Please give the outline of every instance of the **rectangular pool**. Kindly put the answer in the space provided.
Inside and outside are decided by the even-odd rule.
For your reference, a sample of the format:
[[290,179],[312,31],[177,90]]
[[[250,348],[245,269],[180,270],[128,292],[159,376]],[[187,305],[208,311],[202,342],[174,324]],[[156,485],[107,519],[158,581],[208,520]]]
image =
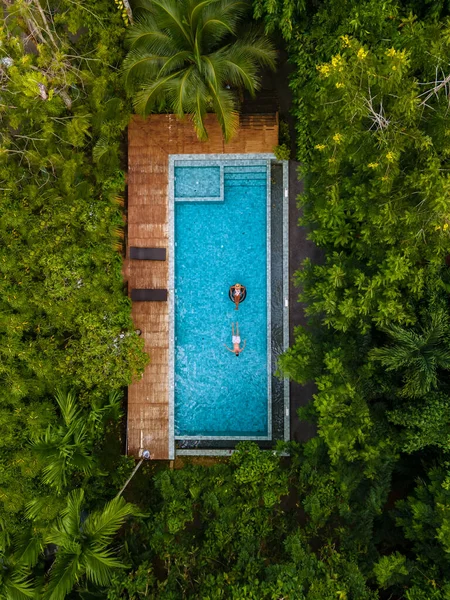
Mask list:
[[[270,200],[269,193],[270,173],[268,160],[228,160],[175,160],[172,164],[173,227],[174,245],[173,272],[173,332],[174,342],[172,368],[173,372],[174,439],[270,439],[271,360],[270,327]],[[245,350],[237,357],[225,348],[232,347],[231,323],[239,323],[242,342],[246,340]],[[238,282],[246,286],[247,296],[237,312],[228,295],[230,286]]]

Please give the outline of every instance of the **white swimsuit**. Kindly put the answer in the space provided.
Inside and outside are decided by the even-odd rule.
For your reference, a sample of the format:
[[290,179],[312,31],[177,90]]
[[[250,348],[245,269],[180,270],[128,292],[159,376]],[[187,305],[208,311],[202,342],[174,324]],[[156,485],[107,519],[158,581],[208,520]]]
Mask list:
[[232,336],[232,343],[235,344],[240,344],[241,340],[240,336]]

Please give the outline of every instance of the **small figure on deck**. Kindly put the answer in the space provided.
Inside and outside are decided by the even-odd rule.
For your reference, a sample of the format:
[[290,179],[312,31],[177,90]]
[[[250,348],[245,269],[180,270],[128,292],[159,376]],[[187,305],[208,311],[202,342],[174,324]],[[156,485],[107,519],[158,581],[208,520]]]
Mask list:
[[246,344],[246,340],[245,339],[242,348],[240,348],[241,338],[240,338],[238,321],[237,323],[236,321],[236,332],[235,334],[234,324],[233,322],[231,326],[232,328],[232,339],[233,349],[229,348],[226,344],[224,344],[228,351],[232,352],[233,353],[234,353],[238,358],[240,354],[244,349]]
[[244,301],[246,297],[246,287],[238,283],[237,283],[230,287],[229,292],[229,297],[235,304],[235,310],[238,310],[240,302]]

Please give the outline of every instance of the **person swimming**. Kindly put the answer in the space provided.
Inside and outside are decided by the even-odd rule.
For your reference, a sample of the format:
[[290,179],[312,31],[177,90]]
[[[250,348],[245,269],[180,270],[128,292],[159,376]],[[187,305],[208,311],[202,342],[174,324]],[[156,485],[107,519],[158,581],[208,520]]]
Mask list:
[[237,283],[230,287],[229,292],[229,296],[231,300],[235,303],[235,310],[239,310],[239,303],[245,299],[246,295],[246,288],[242,285]]
[[234,327],[234,323],[231,324],[232,332],[232,339],[233,349],[229,348],[225,343],[224,345],[228,351],[234,353],[238,358],[241,352],[243,352],[246,345],[246,341],[245,339],[242,348],[240,348],[241,339],[239,331],[239,325],[236,321],[236,333]]

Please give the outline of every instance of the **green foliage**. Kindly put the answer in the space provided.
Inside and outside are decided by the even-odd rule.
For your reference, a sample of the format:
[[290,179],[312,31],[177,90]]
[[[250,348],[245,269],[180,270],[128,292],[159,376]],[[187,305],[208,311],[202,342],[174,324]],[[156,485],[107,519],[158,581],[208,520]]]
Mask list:
[[400,392],[401,395],[412,398],[421,397],[438,387],[438,369],[450,370],[450,346],[447,340],[450,331],[447,314],[440,312],[431,314],[431,321],[427,328],[422,328],[420,332],[409,330],[394,326],[387,330],[388,335],[393,343],[389,346],[373,349],[370,354],[371,359],[379,361],[389,371],[396,371],[402,373],[404,384]]
[[273,151],[277,160],[289,160],[291,156],[291,151],[289,147],[285,144],[282,144],[275,147],[274,147]]
[[253,0],[255,18],[259,18],[264,17],[266,31],[271,32],[279,27],[285,39],[290,40],[293,34],[294,24],[303,17],[306,6],[306,0]]
[[429,597],[433,597],[432,589],[438,587],[448,591],[450,512],[450,481],[448,462],[439,467],[432,468],[423,480],[418,481],[413,494],[406,499],[398,503],[397,524],[403,528],[405,535],[417,556],[420,566],[414,573],[412,590],[410,595],[411,599],[425,597],[424,592],[428,591]]
[[[1,73],[0,142],[0,411],[0,520],[2,524],[2,598],[36,597],[48,565],[42,550],[57,537],[57,516],[62,507],[61,493],[85,485],[87,504],[111,498],[116,479],[129,471],[129,463],[112,473],[107,490],[102,486],[105,436],[110,420],[120,418],[120,395],[118,391],[140,375],[148,360],[143,351],[143,340],[134,334],[130,302],[123,291],[122,262],[124,172],[120,147],[130,115],[118,70],[124,55],[122,43],[125,26],[111,1],[53,0],[45,4],[21,1],[9,3],[0,38]],[[93,554],[88,562],[78,556],[81,535],[94,532],[93,518],[81,518],[76,540],[58,538],[59,552],[50,572],[49,589],[69,590],[74,580],[85,575],[101,586],[117,561],[100,539],[100,554]],[[109,528],[111,540],[123,519]],[[58,386],[71,392],[58,392],[54,403],[53,396]],[[95,487],[89,477],[97,477]]]
[[216,113],[226,141],[230,140],[238,127],[238,91],[244,89],[254,95],[261,85],[258,70],[261,65],[274,67],[275,51],[267,38],[256,30],[249,27],[238,29],[249,12],[249,5],[246,1],[222,0],[207,3],[200,0],[153,0],[144,3],[138,14],[137,21],[128,31],[127,38],[130,49],[123,66],[126,89],[134,94],[134,106],[138,113],[146,115],[154,111],[169,110],[182,119],[185,115],[191,115],[199,140],[207,139],[204,119],[207,112]]
[[409,571],[406,565],[406,557],[397,552],[391,555],[381,557],[380,559],[374,567],[374,573],[376,577],[378,585],[385,588],[405,581]]
[[293,72],[291,82],[298,154],[306,191],[299,199],[303,225],[309,230],[309,239],[322,250],[323,261],[306,260],[296,275],[309,324],[296,328],[294,345],[279,359],[280,372],[303,384],[314,381],[315,391],[311,404],[300,411],[300,417],[314,421],[319,437],[291,450],[302,504],[307,514],[306,532],[316,539],[337,539],[384,597],[413,599],[446,598],[450,589],[445,542],[447,499],[449,357],[448,353],[449,231],[448,214],[449,123],[448,102],[449,8],[446,3],[361,0],[312,2],[253,0],[255,17],[263,19],[268,30],[278,30],[286,41]]
[[[330,62],[318,65],[318,105],[312,113],[311,124],[318,132],[312,160],[309,165],[309,187],[302,203],[304,207],[303,223],[312,229],[310,238],[328,251],[325,265],[306,264],[298,277],[304,287],[303,299],[308,302],[308,315],[323,314],[324,324],[346,332],[353,325],[366,332],[372,322],[379,327],[392,323],[408,325],[415,321],[411,302],[423,298],[427,264],[431,273],[437,273],[446,255],[448,246],[445,192],[447,182],[442,170],[446,163],[446,147],[434,132],[443,119],[438,95],[435,106],[422,104],[415,74],[422,68],[424,78],[429,79],[429,64],[423,64],[422,56],[393,48],[374,52],[343,35],[341,52],[333,56]],[[435,30],[430,28],[429,34],[434,36]]]
[[30,579],[30,572],[29,565],[20,560],[20,559],[11,547],[0,550],[0,562],[2,566],[2,570],[0,576],[0,597],[5,600],[25,600],[28,598],[35,598],[35,590]]
[[411,453],[429,446],[436,445],[444,450],[448,450],[450,439],[450,397],[442,393],[428,393],[426,397],[422,398],[418,406],[414,403],[409,403],[388,413],[388,417],[391,422],[405,428],[402,437],[402,450]]
[[55,397],[61,413],[62,421],[58,424],[49,425],[45,433],[34,439],[31,445],[33,452],[39,456],[43,469],[43,482],[54,487],[59,493],[66,488],[69,474],[74,471],[79,471],[86,475],[91,475],[96,461],[92,455],[92,450],[96,435],[104,431],[104,423],[107,418],[114,416],[118,418],[120,412],[118,408],[121,396],[116,392],[110,393],[108,402],[101,403],[98,399],[94,400],[93,408],[88,414],[82,412],[77,406],[77,400],[74,392],[66,392],[59,390]]
[[85,493],[80,489],[75,489],[68,495],[66,508],[61,512],[59,520],[50,530],[45,540],[46,544],[55,544],[57,549],[55,559],[49,572],[48,584],[45,589],[44,598],[51,600],[63,600],[72,589],[76,583],[85,577],[96,585],[105,586],[110,582],[114,568],[124,568],[123,564],[118,560],[110,547],[111,541],[128,516],[136,514],[136,508],[125,502],[122,497],[117,497],[111,501],[101,510],[96,511],[83,518],[82,507]]
[[[207,467],[190,465],[176,471],[165,471],[157,476],[156,483],[161,495],[159,502],[152,497],[153,514],[149,520],[140,523],[140,546],[136,547],[136,536],[132,530],[128,531],[129,547],[134,546],[132,555],[139,565],[128,576],[117,574],[108,593],[108,600],[123,598],[177,599],[181,589],[185,598],[203,598],[212,600],[271,599],[283,597],[295,600],[334,600],[338,597],[371,600],[377,597],[366,585],[363,574],[351,558],[328,543],[315,552],[298,525],[298,509],[289,505],[291,501],[287,496],[290,473],[276,453],[260,451],[254,443],[240,443],[230,459]],[[163,561],[166,574],[163,580],[158,581],[149,561],[152,555]]]
[[[288,443],[289,457],[262,451],[253,443],[240,444],[229,460],[159,472],[152,482],[150,465],[139,493],[143,515],[119,497],[104,505],[132,469],[131,460],[118,458],[119,427],[107,421],[120,413],[118,391],[144,368],[143,342],[133,333],[129,302],[123,293],[120,256],[124,181],[119,149],[129,114],[118,69],[123,60],[123,18],[111,1],[51,0],[48,11],[39,12],[39,3],[19,1],[10,6],[0,48],[2,60],[0,246],[0,418],[1,596],[14,599],[35,596],[56,600],[68,596],[166,600],[209,599],[374,600],[380,596],[424,600],[448,598],[450,511],[448,463],[449,415],[448,367],[449,215],[447,169],[450,154],[447,87],[434,80],[447,72],[450,37],[445,3],[355,1],[254,0],[254,13],[271,30],[280,29],[290,51],[298,152],[307,189],[300,203],[311,240],[325,252],[324,262],[306,261],[297,275],[309,320],[308,327],[297,327],[293,346],[280,358],[280,372],[303,384],[315,381],[314,400],[301,414],[316,424],[318,435],[305,444]],[[136,2],[137,24],[129,29],[129,79],[150,74],[150,86],[136,96],[145,111],[172,108],[179,116],[195,113],[194,122],[202,137],[205,111],[217,110],[226,138],[232,134],[237,87],[257,88],[257,65],[273,62],[272,46],[251,31],[248,38],[234,35],[247,3]],[[124,542],[120,557],[113,548],[120,527]],[[57,385],[73,391],[52,401]],[[224,22],[213,27],[208,20],[219,13]],[[191,30],[190,43],[178,38]],[[202,37],[195,26],[206,25]],[[25,36],[34,52],[23,46]],[[173,12],[162,18],[162,7]]]

